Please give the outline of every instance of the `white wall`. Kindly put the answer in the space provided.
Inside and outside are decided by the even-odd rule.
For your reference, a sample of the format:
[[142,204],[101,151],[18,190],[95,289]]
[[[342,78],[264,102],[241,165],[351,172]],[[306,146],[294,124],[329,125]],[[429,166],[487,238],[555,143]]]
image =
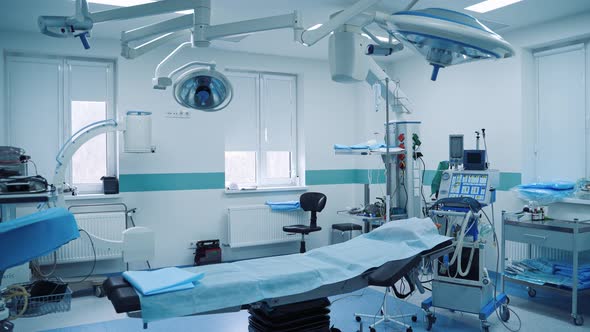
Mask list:
[[[0,47],[5,51],[19,51],[74,56],[112,58],[117,60],[117,102],[119,115],[132,108],[154,112],[153,137],[158,151],[154,154],[120,154],[120,174],[168,173],[200,173],[224,171],[224,123],[226,119],[223,111],[215,113],[193,112],[191,120],[165,119],[164,112],[180,109],[168,91],[153,90],[151,84],[155,66],[176,45],[168,45],[135,60],[127,60],[119,57],[119,42],[114,40],[91,40],[92,49],[84,52],[78,40],[54,39],[34,33],[0,33]],[[293,73],[299,75],[299,104],[303,120],[306,170],[350,169],[354,167],[354,160],[335,157],[331,146],[336,142],[354,142],[355,120],[355,97],[353,87],[335,83],[330,80],[328,62],[204,49],[183,51],[170,65],[169,70],[191,60],[216,61],[220,67],[237,67],[257,70]],[[181,191],[124,193],[121,200],[131,207],[140,208],[135,222],[153,228],[157,235],[157,257],[151,266],[180,265],[192,264],[192,252],[186,249],[190,241],[222,238],[225,232],[226,208],[233,205],[260,204],[268,200],[297,199],[300,193],[225,195],[222,190]],[[312,248],[328,244],[330,225],[341,220],[335,211],[354,204],[353,184],[338,185],[312,186],[308,190],[324,192],[328,197],[328,206],[319,216],[318,221],[324,230],[309,236],[308,246]],[[223,252],[227,260],[264,255],[298,251],[298,242],[285,246],[265,247]],[[3,79],[0,91],[2,91],[0,125],[6,121]],[[18,142],[8,142],[3,129],[0,144],[12,144],[18,146]],[[0,77],[4,76],[4,67],[2,63]]]

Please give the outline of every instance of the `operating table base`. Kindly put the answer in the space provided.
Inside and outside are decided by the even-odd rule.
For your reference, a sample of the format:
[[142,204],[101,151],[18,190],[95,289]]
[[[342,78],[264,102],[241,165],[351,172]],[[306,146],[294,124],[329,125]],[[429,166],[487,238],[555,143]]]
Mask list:
[[[363,314],[355,313],[354,315],[356,320],[359,322],[364,318],[370,318],[375,322],[369,326],[370,332],[376,331],[375,327],[382,323],[391,322],[395,323],[406,328],[406,332],[412,332],[413,330],[411,326],[399,321],[398,319],[403,319],[411,316],[412,321],[415,322],[417,321],[417,315],[413,314],[389,315],[388,312],[387,299],[385,298],[382,306],[380,311],[382,315],[370,314]],[[385,297],[389,296],[389,287],[387,287]]]

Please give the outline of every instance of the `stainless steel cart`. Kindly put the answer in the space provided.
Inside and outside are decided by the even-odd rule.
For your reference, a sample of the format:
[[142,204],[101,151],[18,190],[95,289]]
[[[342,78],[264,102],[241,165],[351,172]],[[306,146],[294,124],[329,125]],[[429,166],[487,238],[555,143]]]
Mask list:
[[505,280],[526,286],[530,297],[536,297],[536,288],[540,288],[565,293],[571,296],[571,317],[575,325],[584,325],[584,319],[578,312],[578,295],[582,292],[590,293],[590,289],[580,291],[578,276],[580,254],[586,251],[590,251],[590,220],[558,220],[528,221],[517,214],[502,212],[503,229],[501,271],[505,271],[506,251],[506,241],[528,244],[528,257],[531,258],[532,247],[539,247],[550,248],[568,251],[572,253],[572,263],[573,269],[572,290],[548,284],[542,286],[513,278],[502,273],[502,292],[504,292]]

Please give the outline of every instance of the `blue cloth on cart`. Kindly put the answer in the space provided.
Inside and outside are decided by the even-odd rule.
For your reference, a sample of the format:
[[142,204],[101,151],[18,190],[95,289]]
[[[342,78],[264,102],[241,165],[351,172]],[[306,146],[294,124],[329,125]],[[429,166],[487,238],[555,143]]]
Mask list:
[[[365,144],[361,143],[361,144],[352,145],[334,144],[334,149],[337,150],[376,150],[382,148],[386,148],[386,145],[382,143],[369,145],[370,144]],[[397,146],[391,146],[391,148],[397,148]]]
[[23,264],[32,260],[50,253],[67,243],[79,237],[80,236],[75,218],[70,212],[62,208],[52,208],[9,221],[0,223],[0,271],[4,271],[8,268]]
[[194,288],[196,283],[205,276],[203,273],[197,274],[193,273],[174,267],[170,267],[152,271],[127,271],[123,273],[123,277],[138,290],[141,294],[146,296],[172,292]]
[[144,322],[238,307],[266,299],[277,298],[310,292],[324,286],[343,282],[361,275],[367,270],[381,266],[388,262],[413,257],[450,239],[440,235],[431,219],[410,219],[389,222],[372,232],[342,243],[311,250],[303,254],[280,256],[187,268],[189,272],[205,274],[194,289],[149,296],[139,295]]
[[272,210],[277,211],[290,211],[299,210],[301,209],[300,202],[298,201],[290,201],[278,202],[268,201],[264,204],[269,205]]
[[544,182],[524,184],[519,185],[511,189],[511,190],[516,192],[521,199],[532,201],[542,204],[548,204],[556,202],[573,194],[575,186],[575,182],[559,181],[554,182]]

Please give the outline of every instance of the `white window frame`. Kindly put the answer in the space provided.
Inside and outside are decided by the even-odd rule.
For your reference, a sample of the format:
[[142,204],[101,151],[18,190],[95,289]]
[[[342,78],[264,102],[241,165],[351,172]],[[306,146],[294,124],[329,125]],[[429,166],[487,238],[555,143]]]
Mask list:
[[[58,133],[60,147],[72,136],[71,127],[71,103],[70,92],[71,88],[70,75],[70,65],[73,64],[91,66],[106,66],[107,70],[107,97],[106,103],[107,111],[106,118],[117,119],[116,106],[116,60],[112,59],[61,56],[56,55],[6,51],[4,58],[6,60],[39,63],[50,63],[58,65],[60,74],[58,85],[59,95],[58,128],[54,128]],[[107,175],[118,176],[118,146],[116,133],[107,133]],[[77,187],[79,194],[99,194],[103,192],[102,183],[98,182],[94,184],[73,184],[71,164],[66,173],[66,182]],[[11,110],[8,109],[6,123],[9,142],[14,144],[11,133]],[[39,174],[50,180],[53,174]],[[7,86],[5,90],[8,96],[9,90]],[[58,149],[54,152],[57,156]],[[5,101],[8,103],[8,97]],[[7,79],[5,76],[5,83]]]
[[[107,73],[107,85],[106,89],[107,93],[106,101],[106,119],[117,119],[117,114],[115,104],[115,61],[63,58],[65,71],[64,76],[64,104],[63,113],[64,125],[63,123],[64,143],[73,134],[72,129],[72,108],[71,87],[72,82],[70,81],[72,66],[106,67]],[[106,133],[106,140],[107,174],[104,176],[114,176],[118,177],[118,166],[117,137],[116,133]],[[103,192],[103,185],[99,182],[91,184],[83,184],[73,183],[73,176],[72,167],[74,167],[73,162],[68,169],[66,176],[67,182],[77,187],[78,194],[97,194]]]
[[[587,40],[579,40],[579,41],[567,43],[566,45],[558,44],[541,49],[532,51],[532,58],[534,65],[534,87],[535,95],[533,112],[534,126],[531,126],[533,131],[534,148],[532,150],[532,163],[531,176],[526,177],[533,181],[537,181],[539,176],[539,163],[541,163],[539,151],[544,148],[540,145],[542,130],[540,120],[540,101],[538,92],[539,82],[539,70],[538,61],[539,57],[566,52],[578,49],[582,49],[585,54],[585,134],[586,140],[584,142],[587,148],[590,144],[590,42]],[[585,151],[585,177],[590,178],[590,152],[586,147]],[[567,134],[564,130],[564,136],[556,139],[560,139],[567,145]],[[566,156],[557,151],[555,153],[556,157],[565,160]],[[530,127],[525,125],[525,128]]]
[[[231,76],[252,78],[256,79],[256,106],[257,110],[256,114],[257,118],[256,120],[258,136],[257,140],[256,157],[256,183],[251,185],[262,191],[270,189],[298,188],[302,188],[301,177],[299,174],[300,168],[300,153],[299,149],[300,133],[298,127],[299,108],[298,101],[299,87],[298,82],[299,78],[297,74],[237,69],[226,68],[226,73],[231,82]],[[293,86],[291,97],[291,103],[293,103],[293,112],[291,115],[291,130],[292,136],[290,148],[291,155],[290,162],[290,178],[269,178],[265,176],[267,174],[266,163],[266,156],[263,152],[263,140],[266,128],[263,117],[265,92],[265,86],[267,82],[264,78],[270,78],[278,80],[287,80],[292,82]],[[249,184],[238,184],[247,186]]]

